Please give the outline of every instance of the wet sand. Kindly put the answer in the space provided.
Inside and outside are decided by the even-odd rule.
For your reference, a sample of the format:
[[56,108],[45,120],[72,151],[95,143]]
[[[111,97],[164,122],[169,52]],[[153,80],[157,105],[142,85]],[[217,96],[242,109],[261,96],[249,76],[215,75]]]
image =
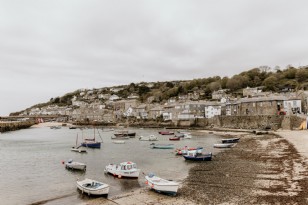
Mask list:
[[[189,175],[184,181],[180,188],[177,196],[173,197],[159,194],[146,188],[136,190],[128,194],[121,195],[106,199],[99,198],[83,203],[88,205],[110,204],[121,204],[125,205],[136,204],[244,204],[308,204],[308,173],[307,169],[306,158],[297,151],[293,144],[284,138],[275,134],[261,135],[232,133],[222,132],[221,135],[234,136],[240,136],[240,143],[231,149],[227,149],[213,157],[213,161],[197,163],[190,171]],[[300,144],[307,141],[299,140]],[[288,132],[287,136],[291,136]]]

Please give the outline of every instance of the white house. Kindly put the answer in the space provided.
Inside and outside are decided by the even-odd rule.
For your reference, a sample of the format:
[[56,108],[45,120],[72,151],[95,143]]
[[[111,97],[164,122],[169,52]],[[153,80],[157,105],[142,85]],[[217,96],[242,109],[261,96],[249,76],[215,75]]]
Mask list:
[[213,103],[207,103],[209,104],[205,105],[205,118],[214,118],[212,117],[217,116],[221,115],[221,104],[220,104],[216,102],[211,102]]
[[109,100],[112,101],[119,100],[120,98],[120,97],[116,95],[111,95],[113,96],[110,96]]
[[298,112],[298,114],[302,112],[301,104],[301,100],[299,99],[288,99],[283,102],[284,111],[285,111],[287,115],[297,114]]

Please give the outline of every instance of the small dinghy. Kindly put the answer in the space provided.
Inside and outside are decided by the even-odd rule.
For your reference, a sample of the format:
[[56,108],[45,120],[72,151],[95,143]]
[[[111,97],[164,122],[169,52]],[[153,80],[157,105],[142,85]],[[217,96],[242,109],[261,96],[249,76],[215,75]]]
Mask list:
[[152,147],[150,148],[157,149],[173,149],[174,147],[174,145],[172,144],[157,144],[153,143],[149,145]]
[[232,143],[225,143],[221,144],[214,144],[213,147],[216,148],[230,148],[234,146],[236,144]]
[[180,137],[172,137],[168,139],[171,141],[179,141],[180,139]]
[[68,169],[79,170],[85,171],[86,169],[86,164],[78,162],[76,162],[71,159],[69,160],[67,160],[69,161],[65,163],[65,167]]
[[113,140],[112,142],[115,144],[125,144],[125,141],[123,140]]
[[109,191],[109,185],[101,182],[85,178],[87,179],[85,179],[81,181],[76,181],[77,187],[82,193],[86,193],[89,195],[94,195],[98,196],[103,195],[108,195]]
[[152,135],[148,136],[140,136],[139,140],[142,141],[157,141],[158,140],[156,136]]
[[159,193],[164,193],[168,194],[173,195],[175,196],[177,192],[179,187],[179,183],[172,181],[166,180],[156,176],[152,173],[146,176],[145,177],[147,186],[156,191]]
[[76,145],[71,148],[71,151],[82,153],[86,153],[88,151],[85,149],[81,146],[77,146],[78,144],[78,135],[77,133],[76,141]]
[[125,177],[128,178],[137,178],[139,177],[140,169],[137,169],[137,167],[136,163],[131,162],[129,161],[130,162],[125,162],[118,164],[110,164],[105,167],[105,173],[108,173],[119,178]]
[[211,161],[212,159],[212,154],[211,152],[207,154],[198,153],[197,150],[192,150],[194,151],[188,151],[187,155],[183,155],[183,158],[184,156],[185,160],[198,161]]
[[184,134],[184,137],[182,138],[187,139],[191,139],[192,137],[192,135],[190,134]]
[[159,134],[164,135],[174,135],[174,132],[168,131],[159,131]]
[[237,143],[238,142],[240,138],[231,138],[227,139],[222,139],[222,143]]

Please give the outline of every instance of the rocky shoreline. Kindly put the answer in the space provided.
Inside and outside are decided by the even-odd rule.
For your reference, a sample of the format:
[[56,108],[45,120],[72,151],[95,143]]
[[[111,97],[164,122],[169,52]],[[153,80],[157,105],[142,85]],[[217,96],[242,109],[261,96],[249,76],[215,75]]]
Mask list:
[[[124,204],[122,205],[137,204],[220,204],[296,204],[301,205],[308,204],[308,172],[305,162],[305,158],[300,155],[292,144],[285,139],[275,134],[257,135],[248,133],[240,136],[240,143],[231,149],[225,150],[215,155],[211,162],[206,162],[198,163],[189,171],[189,175],[184,181],[176,197],[172,197],[164,195],[158,194],[145,188],[137,190],[131,193],[121,195],[106,199],[94,199],[85,203],[90,205],[107,204]],[[234,135],[237,133],[230,133]]]
[[241,138],[240,143],[232,149],[220,153],[209,163],[200,163],[191,169],[182,189],[180,189],[179,195],[184,198],[192,200],[197,204],[308,204],[308,172],[303,158],[299,155],[294,146],[284,139],[276,135],[254,135],[250,134]]

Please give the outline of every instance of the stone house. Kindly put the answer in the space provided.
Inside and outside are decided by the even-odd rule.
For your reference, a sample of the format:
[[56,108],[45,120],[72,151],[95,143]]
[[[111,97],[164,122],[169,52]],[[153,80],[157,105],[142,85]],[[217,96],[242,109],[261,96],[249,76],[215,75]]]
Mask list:
[[138,119],[146,119],[148,118],[148,114],[146,109],[147,107],[147,105],[146,104],[142,104],[134,108],[134,116]]
[[151,119],[156,119],[162,115],[164,110],[163,110],[162,106],[157,106],[153,108],[148,111],[148,118]]
[[205,106],[208,103],[205,101],[190,101],[178,105],[176,106],[177,112],[177,118],[180,120],[186,119],[186,120],[198,118],[204,118]]
[[282,96],[274,96],[270,97],[250,98],[243,98],[239,100],[239,107],[238,105],[237,115],[251,115],[249,116],[258,115],[277,115],[279,111],[280,112],[284,111],[283,107],[283,103],[286,99],[286,97]]
[[225,92],[229,91],[226,89],[219,89],[221,90],[213,91],[212,94],[212,99],[217,100],[219,100],[223,98],[227,98],[228,96],[229,95]]
[[256,87],[252,88],[248,87],[246,88],[244,88],[243,91],[243,96],[246,97],[253,97],[257,95],[257,94],[262,92],[262,88],[264,87]]
[[174,114],[173,112],[175,111],[175,105],[173,104],[167,104],[165,105],[164,105],[162,114],[163,118],[164,121],[173,120]]

